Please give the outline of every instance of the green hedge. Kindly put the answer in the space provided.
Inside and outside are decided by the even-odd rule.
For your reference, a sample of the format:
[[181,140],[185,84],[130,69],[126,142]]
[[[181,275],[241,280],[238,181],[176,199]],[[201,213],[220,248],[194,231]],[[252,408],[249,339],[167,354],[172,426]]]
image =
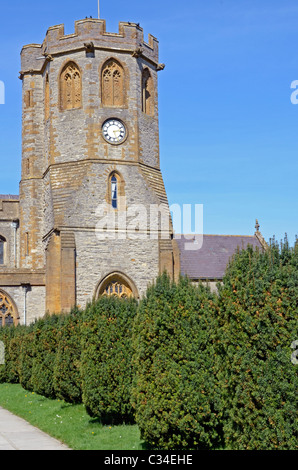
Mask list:
[[11,336],[10,341],[8,347],[8,353],[9,357],[7,361],[9,368],[10,374],[10,378],[7,382],[14,383],[19,383],[19,375],[21,363],[21,351],[23,339],[27,332],[26,327],[20,325],[15,328],[11,329]]
[[103,297],[88,306],[83,315],[81,332],[82,338],[82,345],[81,366],[83,401],[89,414],[104,421],[115,422],[130,422],[133,418],[132,410],[130,402],[131,388],[133,373],[131,359],[133,353],[131,340],[133,323],[137,308],[137,302],[133,300],[121,300],[115,297],[109,298]]
[[72,403],[83,401],[90,416],[114,423],[136,421],[148,446],[161,449],[211,449],[223,447],[229,449],[297,449],[297,367],[291,361],[291,344],[298,339],[297,317],[298,309],[298,244],[291,248],[286,239],[280,246],[273,241],[267,251],[263,253],[250,247],[237,253],[229,265],[217,296],[202,286],[194,286],[184,277],[176,283],[171,282],[167,275],[160,276],[140,302],[103,297],[87,306],[82,312],[75,309],[68,315],[48,315],[29,326],[8,327],[0,328],[0,339],[5,345],[5,364],[0,366],[0,382],[20,382],[25,389]]
[[214,373],[216,362],[214,349],[216,329],[216,298],[206,287],[195,287],[186,279],[181,278],[178,284],[172,283],[166,274],[156,280],[155,285],[148,290],[146,298],[141,301],[136,319],[134,333],[134,362],[135,374],[132,398],[136,421],[140,429],[142,438],[154,448],[163,449],[211,449],[220,445],[221,437],[220,415],[221,411],[220,391]]
[[37,321],[34,328],[34,349],[32,367],[31,384],[34,391],[39,394],[51,398],[55,398],[56,395],[54,385],[53,375],[56,353],[58,344],[57,337],[59,326],[61,319],[59,315],[51,315]]
[[23,388],[29,391],[33,391],[33,386],[31,381],[32,375],[33,361],[36,353],[35,346],[35,335],[34,330],[35,324],[27,326],[25,331],[21,339],[20,352],[20,356],[18,369],[19,381]]
[[5,361],[4,364],[0,364],[0,383],[8,382],[11,383],[18,383],[18,376],[15,370],[15,365],[13,361],[13,346],[10,347],[13,343],[16,330],[17,329],[6,326],[1,328],[0,329],[0,341],[2,341],[4,345],[4,357]]
[[291,343],[298,338],[297,320],[298,308],[298,245],[291,249],[286,240],[280,248],[274,241],[264,254],[250,248],[237,254],[229,266],[220,292],[219,319],[220,348],[219,353],[222,359],[220,379],[224,386],[224,401],[226,405],[226,412],[223,420],[225,441],[229,449],[294,449],[297,445],[297,393],[298,386],[297,377],[297,367],[291,363]]
[[80,362],[81,356],[81,327],[82,313],[78,310],[74,310],[68,315],[64,315],[61,319],[58,332],[57,333],[57,346],[53,370],[53,383],[56,397],[70,403],[81,403],[82,398]]

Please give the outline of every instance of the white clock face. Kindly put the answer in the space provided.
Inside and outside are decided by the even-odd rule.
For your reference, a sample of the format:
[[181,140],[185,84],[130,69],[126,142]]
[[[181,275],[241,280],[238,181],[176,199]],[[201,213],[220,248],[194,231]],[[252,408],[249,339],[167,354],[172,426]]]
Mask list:
[[120,120],[114,119],[109,119],[104,123],[102,128],[103,136],[107,142],[114,144],[118,144],[124,141],[126,136],[126,129],[124,125]]

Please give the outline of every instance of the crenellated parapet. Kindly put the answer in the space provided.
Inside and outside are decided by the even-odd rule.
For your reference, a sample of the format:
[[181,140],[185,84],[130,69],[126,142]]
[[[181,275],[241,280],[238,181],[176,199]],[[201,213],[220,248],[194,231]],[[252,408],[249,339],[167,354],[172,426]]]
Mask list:
[[138,24],[127,22],[119,22],[119,33],[111,33],[106,31],[106,21],[102,19],[87,18],[75,22],[75,33],[66,35],[64,33],[64,25],[62,24],[50,27],[42,44],[31,44],[24,46],[21,52],[21,67],[20,78],[23,78],[24,74],[43,73],[44,69],[48,62],[59,56],[82,50],[87,52],[99,50],[104,51],[114,51],[120,53],[129,53],[135,58],[143,57],[155,67],[157,71],[164,69],[164,64],[159,64],[159,44],[157,39],[149,33],[148,42],[144,41],[144,35],[143,30]]

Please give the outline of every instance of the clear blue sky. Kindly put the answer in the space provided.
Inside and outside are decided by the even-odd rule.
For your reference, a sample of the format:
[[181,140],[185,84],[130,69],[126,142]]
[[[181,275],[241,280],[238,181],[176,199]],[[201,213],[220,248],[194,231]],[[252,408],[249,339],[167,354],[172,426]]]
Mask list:
[[[204,204],[204,232],[211,234],[254,234],[255,218],[259,219],[262,233],[267,240],[274,235],[279,240],[287,233],[292,244],[298,231],[297,220],[298,205],[297,188],[298,163],[298,106],[291,103],[291,82],[298,79],[298,0],[189,0],[185,2],[174,0],[152,0],[148,2],[133,0],[101,0],[101,17],[107,20],[107,31],[118,32],[118,21],[140,22],[146,38],[149,32],[160,40],[160,61],[166,64],[165,70],[159,73],[160,137],[161,165],[170,204]],[[1,1],[0,38],[0,79],[6,84],[6,105],[0,105],[0,156],[1,160],[0,193],[18,194],[21,160],[21,81],[17,79],[20,68],[20,51],[23,45],[30,43],[41,43],[49,26],[64,23],[66,33],[74,32],[74,21],[91,15],[97,18],[97,0],[69,0],[45,2],[34,0]]]

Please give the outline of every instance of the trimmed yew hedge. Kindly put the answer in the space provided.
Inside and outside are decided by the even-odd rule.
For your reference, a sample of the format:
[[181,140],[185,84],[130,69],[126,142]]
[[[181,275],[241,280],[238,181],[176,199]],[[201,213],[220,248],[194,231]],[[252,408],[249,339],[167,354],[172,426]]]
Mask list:
[[54,367],[58,344],[57,337],[60,320],[60,315],[51,315],[37,321],[34,330],[34,355],[32,365],[31,385],[34,391],[49,398],[54,398],[56,397],[53,378]]
[[148,290],[147,295],[140,303],[134,331],[134,368],[135,372],[132,399],[135,410],[135,418],[141,432],[141,437],[152,446],[159,449],[210,449],[218,447],[221,442],[221,428],[220,423],[221,409],[220,394],[215,373],[216,362],[214,345],[216,340],[216,298],[207,288],[194,286],[186,279],[181,278],[177,284],[171,282],[166,274],[156,281],[155,285]]
[[268,250],[264,254],[249,248],[236,254],[229,266],[222,286],[219,292],[219,325],[221,368],[218,378],[223,386],[223,400],[225,404],[225,413],[223,417],[223,427],[226,446],[232,449],[286,450],[298,448],[297,433],[297,398],[298,382],[297,367],[291,361],[291,345],[298,337],[298,243],[291,249],[286,239],[281,247],[273,240]]
[[184,277],[174,284],[165,274],[157,279],[140,302],[104,297],[90,304],[82,312],[75,309],[68,315],[48,315],[29,326],[5,327],[0,329],[0,339],[5,345],[5,364],[0,366],[0,382],[20,382],[25,389],[72,403],[83,401],[89,414],[105,422],[137,422],[143,439],[153,448],[166,449],[212,449],[216,448],[261,450],[278,449],[297,449],[297,366],[291,362],[291,344],[298,339],[297,317],[298,311],[298,242],[291,249],[286,239],[280,246],[273,240],[265,253],[249,247],[235,254],[228,268],[218,295],[212,294],[207,287],[194,286]]
[[11,383],[18,383],[19,380],[17,371],[16,370],[16,363],[14,362],[15,356],[14,352],[16,344],[15,335],[20,332],[20,327],[17,328],[5,327],[0,329],[0,339],[3,343],[5,348],[5,360],[4,364],[0,364],[0,383],[6,382]]
[[81,332],[82,336],[82,346],[81,365],[83,401],[89,414],[106,422],[131,422],[133,418],[133,410],[130,402],[133,373],[131,357],[133,353],[132,342],[132,328],[137,309],[137,303],[134,299],[124,300],[114,297],[103,297],[88,306],[83,315]]
[[57,332],[57,345],[53,368],[53,387],[57,398],[58,398],[70,403],[82,403],[81,372],[81,330],[82,312],[76,309],[74,309],[69,315],[65,315],[61,317],[59,328]]
[[35,356],[35,333],[34,329],[35,325],[31,325],[27,327],[26,326],[26,330],[22,336],[23,337],[19,337],[20,347],[19,345],[20,352],[20,356],[19,360],[18,371],[19,381],[23,388],[29,391],[33,391],[33,386],[31,380],[32,374],[33,360]]

